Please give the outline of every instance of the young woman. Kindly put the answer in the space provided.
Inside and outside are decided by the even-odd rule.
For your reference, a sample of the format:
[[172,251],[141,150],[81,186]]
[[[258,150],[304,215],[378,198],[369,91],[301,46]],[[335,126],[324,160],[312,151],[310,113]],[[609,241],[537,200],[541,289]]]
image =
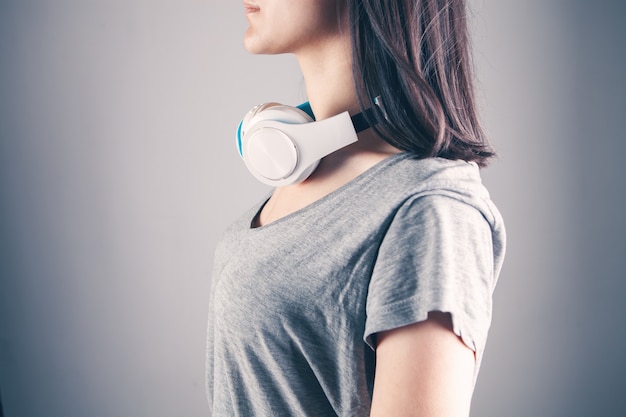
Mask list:
[[249,24],[244,46],[254,54],[292,53],[297,58],[305,80],[309,103],[318,124],[339,114],[361,115],[367,122],[357,141],[326,155],[308,177],[281,184],[226,231],[216,250],[210,307],[207,358],[208,380],[207,389],[212,416],[467,416],[491,318],[491,298],[504,256],[504,225],[481,182],[478,170],[494,155],[479,126],[474,103],[464,0],[251,0],[243,3]]

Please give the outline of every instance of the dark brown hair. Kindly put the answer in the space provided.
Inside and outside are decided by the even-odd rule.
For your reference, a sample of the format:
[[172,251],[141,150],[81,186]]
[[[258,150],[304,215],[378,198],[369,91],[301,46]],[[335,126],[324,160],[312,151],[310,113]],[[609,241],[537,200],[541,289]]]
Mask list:
[[[413,152],[422,157],[437,157],[474,161],[482,167],[495,154],[485,137],[478,120],[473,87],[473,75],[466,18],[466,5],[464,0],[348,0],[355,80],[360,107],[374,111],[367,113],[371,125],[386,141],[400,149]],[[374,105],[375,97],[380,97],[383,107]]]

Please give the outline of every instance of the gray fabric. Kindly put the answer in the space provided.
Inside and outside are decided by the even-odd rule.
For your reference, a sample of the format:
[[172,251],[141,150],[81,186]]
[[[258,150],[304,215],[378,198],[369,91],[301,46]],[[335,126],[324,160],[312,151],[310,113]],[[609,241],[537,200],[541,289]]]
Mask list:
[[216,250],[209,317],[207,361],[207,393],[213,416],[368,416],[376,361],[371,336],[376,333],[423,320],[429,311],[451,312],[455,332],[476,354],[478,371],[491,319],[492,295],[504,256],[505,236],[502,220],[481,182],[476,164],[442,159],[420,160],[405,152],[386,159],[343,187],[305,208],[260,228],[250,228],[251,222],[263,204],[253,207],[226,231]]

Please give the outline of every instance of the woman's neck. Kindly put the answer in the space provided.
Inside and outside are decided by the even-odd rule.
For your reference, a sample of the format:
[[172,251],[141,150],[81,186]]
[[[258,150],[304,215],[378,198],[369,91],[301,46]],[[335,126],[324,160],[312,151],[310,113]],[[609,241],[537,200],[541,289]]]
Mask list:
[[340,38],[326,44],[322,47],[316,48],[308,53],[303,52],[296,54],[305,82],[308,101],[317,119],[321,120],[348,110],[352,114],[359,113],[359,108],[355,90],[349,40],[344,40]]

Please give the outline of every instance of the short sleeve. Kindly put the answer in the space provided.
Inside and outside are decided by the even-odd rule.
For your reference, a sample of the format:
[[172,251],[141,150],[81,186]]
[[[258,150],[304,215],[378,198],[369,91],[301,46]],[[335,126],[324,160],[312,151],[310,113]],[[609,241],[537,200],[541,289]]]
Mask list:
[[425,320],[429,311],[443,311],[451,314],[454,332],[476,353],[478,363],[481,358],[491,320],[492,308],[492,295],[495,284],[493,247],[491,226],[478,209],[473,206],[455,198],[441,195],[428,195],[407,200],[396,213],[381,244],[369,286],[367,304],[367,315],[364,339],[373,349],[372,335],[382,331],[389,330]]

